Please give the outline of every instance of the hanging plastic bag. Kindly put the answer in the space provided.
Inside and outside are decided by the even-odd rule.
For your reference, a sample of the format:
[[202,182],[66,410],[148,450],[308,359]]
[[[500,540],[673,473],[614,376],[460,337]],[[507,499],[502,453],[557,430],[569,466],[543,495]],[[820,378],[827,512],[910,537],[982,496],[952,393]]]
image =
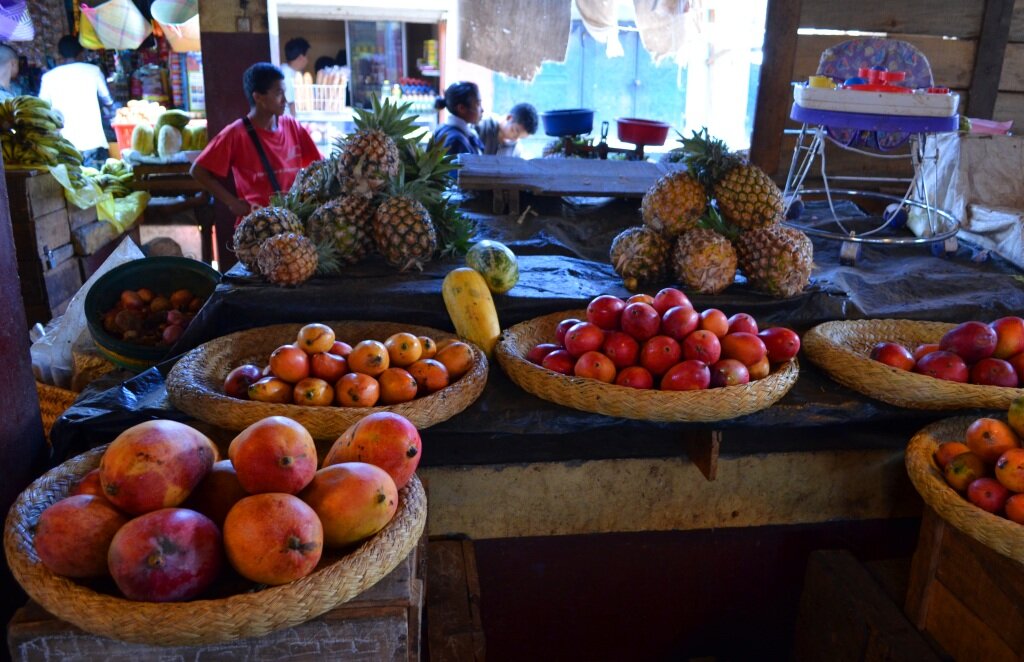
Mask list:
[[143,214],[150,199],[150,195],[144,191],[136,191],[124,197],[116,198],[109,194],[103,194],[97,204],[97,214],[99,220],[109,222],[121,233],[132,226],[139,217]]
[[104,48],[102,43],[96,33],[92,23],[87,16],[79,11],[79,42],[82,47],[88,50],[101,50]]
[[0,41],[32,41],[35,36],[35,32],[31,16],[28,10],[28,6],[26,0],[0,0]]
[[50,168],[50,174],[63,186],[66,200],[81,209],[86,209],[96,206],[101,192],[88,178],[82,186],[77,187],[72,183],[66,164],[60,164]]
[[152,32],[152,26],[131,0],[110,0],[94,8],[83,4],[81,8],[82,14],[90,20],[99,39],[108,50],[135,50]]
[[200,33],[198,0],[154,0],[150,7],[150,11],[153,18],[161,27],[165,37],[174,52],[191,52],[200,50]]

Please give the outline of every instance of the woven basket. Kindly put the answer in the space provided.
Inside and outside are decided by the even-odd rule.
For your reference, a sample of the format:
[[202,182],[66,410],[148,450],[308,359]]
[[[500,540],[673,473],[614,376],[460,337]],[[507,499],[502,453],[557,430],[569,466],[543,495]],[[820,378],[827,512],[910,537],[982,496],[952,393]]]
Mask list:
[[935,510],[937,514],[956,528],[999,553],[1020,563],[1024,563],[1024,526],[987,512],[973,505],[946,483],[942,471],[935,461],[934,454],[939,444],[946,441],[964,441],[968,427],[977,418],[973,417],[956,417],[941,420],[925,427],[912,438],[907,448],[905,459],[908,472],[912,482],[926,503]]
[[584,411],[626,418],[665,422],[709,422],[734,418],[767,408],[783,397],[797,380],[799,369],[795,360],[778,367],[767,377],[744,385],[693,391],[643,390],[603,383],[596,380],[562,375],[538,366],[524,358],[529,350],[539,343],[552,341],[556,325],[563,319],[574,317],[585,319],[585,310],[572,310],[548,315],[518,324],[504,331],[497,346],[496,354],[500,365],[513,381],[525,390],[543,399]]
[[886,341],[896,342],[911,348],[924,343],[937,343],[944,333],[957,325],[949,323],[883,319],[827,322],[813,328],[803,336],[803,348],[809,358],[839,383],[870,397],[901,407],[936,410],[967,408],[983,408],[1006,409],[1015,398],[1024,396],[1024,389],[957,383],[895,368],[868,358],[875,343]]
[[[340,407],[315,407],[247,401],[226,396],[223,392],[224,379],[233,368],[246,363],[265,365],[272,351],[283,344],[293,343],[302,324],[283,324],[242,331],[213,340],[189,352],[177,362],[166,380],[171,404],[195,418],[228,430],[238,431],[268,416],[279,415],[298,421],[317,439],[333,440],[359,419],[374,412],[389,411],[405,416],[418,428],[425,428],[447,419],[462,411],[478,398],[486,384],[488,365],[485,355],[474,346],[476,358],[470,371],[451,385],[432,394],[401,404],[368,408]],[[335,330],[337,338],[353,345],[364,339],[384,340],[392,334],[403,331],[432,337],[437,340],[456,336],[433,328],[384,322],[327,322]]]
[[105,447],[100,447],[74,458],[43,475],[21,494],[8,514],[4,535],[4,545],[9,567],[25,591],[49,612],[89,632],[117,639],[160,646],[201,645],[263,635],[280,628],[288,627],[310,620],[359,595],[388,574],[412,552],[424,529],[426,518],[426,495],[416,476],[400,492],[399,508],[390,523],[381,531],[344,557],[325,555],[315,572],[291,583],[223,598],[176,603],[137,602],[98,592],[50,572],[41,563],[34,546],[34,530],[43,509],[64,497],[83,475],[98,465]]
[[49,440],[51,429],[56,421],[74,402],[78,395],[77,392],[36,381],[39,404],[45,437]]

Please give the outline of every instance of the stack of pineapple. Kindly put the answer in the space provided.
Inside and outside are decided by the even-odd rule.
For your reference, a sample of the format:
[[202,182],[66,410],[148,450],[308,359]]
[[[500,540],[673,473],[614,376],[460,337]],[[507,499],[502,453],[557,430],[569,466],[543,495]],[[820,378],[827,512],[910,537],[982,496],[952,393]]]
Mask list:
[[342,266],[356,264],[376,250],[391,265],[403,271],[413,268],[421,269],[442,247],[442,252],[466,252],[473,228],[445,194],[450,172],[455,167],[442,145],[431,144],[425,148],[418,144],[421,133],[410,137],[415,117],[406,114],[412,104],[381,103],[374,97],[371,111],[356,110],[356,131],[338,143],[332,157],[318,161],[301,170],[287,196],[275,198],[270,206],[256,210],[241,221],[234,234],[234,247],[239,259],[248,269],[279,285],[298,285],[318,273],[329,275],[338,273]]
[[785,215],[782,194],[767,174],[728,150],[724,142],[709,136],[706,129],[682,140],[682,151],[688,170],[665,175],[644,196],[641,209],[644,225],[627,229],[613,240],[610,257],[613,266],[629,290],[664,281],[670,271],[687,288],[701,293],[718,294],[733,282],[737,269],[742,271],[753,288],[777,297],[790,297],[800,292],[808,285],[813,267],[813,249],[809,238],[801,231],[779,224]]

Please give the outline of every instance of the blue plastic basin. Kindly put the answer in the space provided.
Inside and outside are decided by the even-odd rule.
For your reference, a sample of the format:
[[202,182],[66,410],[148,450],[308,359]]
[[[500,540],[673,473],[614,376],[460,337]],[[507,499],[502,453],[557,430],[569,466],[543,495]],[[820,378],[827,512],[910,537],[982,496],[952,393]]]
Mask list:
[[564,109],[560,110],[547,111],[540,114],[546,135],[553,136],[566,136],[587,134],[592,131],[593,125],[594,109]]

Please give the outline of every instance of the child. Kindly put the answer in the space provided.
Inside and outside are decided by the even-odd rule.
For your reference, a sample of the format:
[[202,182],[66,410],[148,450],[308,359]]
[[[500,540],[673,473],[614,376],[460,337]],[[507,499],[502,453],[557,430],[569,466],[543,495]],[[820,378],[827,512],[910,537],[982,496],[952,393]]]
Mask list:
[[449,114],[446,123],[438,127],[434,134],[434,140],[444,145],[450,155],[454,156],[462,153],[479,154],[483,152],[483,145],[473,126],[481,121],[482,107],[478,86],[471,82],[457,82],[448,87],[443,98],[438,98],[434,104],[437,109],[446,108]]
[[521,157],[521,150],[518,141],[535,133],[538,125],[538,114],[536,108],[527,102],[514,105],[505,119],[488,118],[479,123],[476,128],[484,147],[484,154]]

